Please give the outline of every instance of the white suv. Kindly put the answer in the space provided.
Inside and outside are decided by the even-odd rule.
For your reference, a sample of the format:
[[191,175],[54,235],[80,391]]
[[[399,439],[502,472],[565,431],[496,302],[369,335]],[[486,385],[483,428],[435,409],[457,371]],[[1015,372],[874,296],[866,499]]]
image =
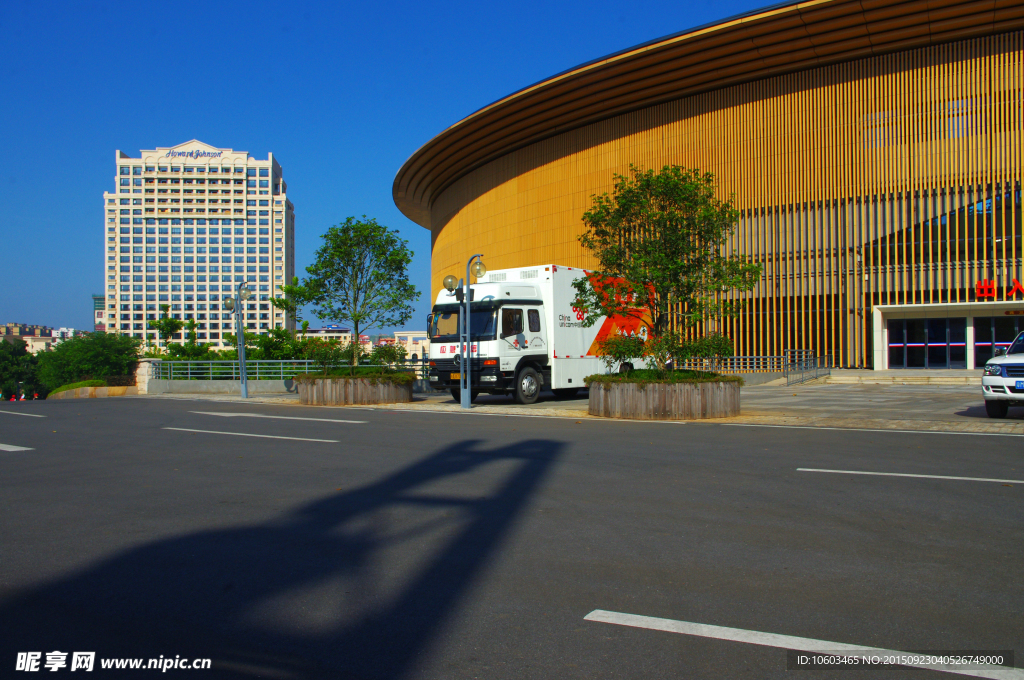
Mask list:
[[1016,337],[1006,351],[991,359],[985,364],[982,382],[987,415],[996,418],[1005,418],[1010,406],[1024,406],[1024,331]]

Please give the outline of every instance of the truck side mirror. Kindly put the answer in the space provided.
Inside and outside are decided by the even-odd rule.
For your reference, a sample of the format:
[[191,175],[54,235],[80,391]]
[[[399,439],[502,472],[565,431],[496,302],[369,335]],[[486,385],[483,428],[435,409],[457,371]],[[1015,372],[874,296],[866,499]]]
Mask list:
[[1002,356],[1006,354],[1006,350],[1007,349],[999,347],[1001,348],[996,348],[994,351],[994,356],[997,357]]
[[427,332],[429,336],[429,334],[433,319],[433,315],[432,313],[427,315]]

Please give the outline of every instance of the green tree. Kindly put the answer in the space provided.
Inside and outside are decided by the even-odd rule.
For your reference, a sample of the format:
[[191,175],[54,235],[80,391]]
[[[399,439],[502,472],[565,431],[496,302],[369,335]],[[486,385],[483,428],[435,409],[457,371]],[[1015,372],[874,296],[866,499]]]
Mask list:
[[47,390],[82,380],[107,378],[134,375],[138,362],[141,339],[123,335],[100,333],[88,333],[61,342],[48,352],[42,352],[37,356],[39,380]]
[[[285,297],[272,300],[274,306],[285,310],[295,318],[300,306],[310,305],[318,319],[352,323],[353,335],[357,343],[361,331],[374,327],[402,325],[412,317],[413,305],[420,295],[408,278],[408,270],[413,254],[398,234],[364,215],[362,221],[350,216],[341,224],[333,226],[322,236],[324,244],[317,250],[315,262],[306,269],[308,276],[299,283],[297,279],[289,286],[282,286]],[[353,371],[358,362],[358,353],[353,351],[351,359]]]
[[[197,322],[193,319],[189,319],[185,325],[186,331],[186,341],[180,344],[176,343],[168,345],[168,352],[172,358],[185,359],[192,361],[205,360],[210,359],[210,344],[197,342],[197,335],[196,331],[198,326]],[[178,320],[171,319],[173,322]]]
[[334,339],[321,339],[317,338],[309,341],[305,348],[305,356],[315,364],[320,370],[322,375],[327,376],[329,371],[332,367],[336,366],[342,361],[344,353],[344,349],[339,341]]
[[17,393],[19,383],[21,390],[31,398],[34,393],[40,391],[37,375],[37,358],[28,351],[26,344],[23,340],[16,338],[8,340],[0,340],[0,394],[5,401]]
[[[595,255],[601,270],[575,281],[575,307],[585,310],[584,326],[591,326],[600,316],[626,316],[638,319],[647,327],[647,335],[657,338],[670,333],[674,316],[683,335],[699,321],[737,315],[742,303],[728,298],[729,291],[751,291],[761,274],[761,267],[727,250],[729,236],[733,233],[739,214],[730,200],[717,199],[714,175],[678,166],[664,166],[660,171],[643,170],[630,165],[630,176],[616,175],[613,194],[592,197],[592,206],[582,217],[587,228],[578,241]],[[675,353],[686,353],[686,344],[679,338],[659,344],[656,363]]]
[[397,343],[388,343],[375,346],[370,354],[370,363],[375,365],[389,367],[394,367],[405,362],[407,352],[405,348]]
[[280,328],[272,328],[265,334],[256,335],[250,340],[247,336],[247,348],[251,343],[256,348],[250,353],[247,349],[247,356],[255,360],[294,360],[304,356],[304,340],[300,338],[291,330]]
[[167,347],[169,340],[181,331],[185,324],[180,319],[172,318],[169,313],[170,306],[165,304],[160,306],[163,316],[156,320],[148,320],[148,326],[153,329],[156,330],[160,338],[163,339],[165,348]]

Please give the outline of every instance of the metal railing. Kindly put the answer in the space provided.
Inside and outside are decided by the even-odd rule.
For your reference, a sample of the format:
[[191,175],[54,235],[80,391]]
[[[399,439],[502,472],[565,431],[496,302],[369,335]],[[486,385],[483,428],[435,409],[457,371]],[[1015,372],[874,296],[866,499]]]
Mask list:
[[818,357],[814,355],[813,350],[786,350],[786,363],[784,371],[788,386],[802,383],[822,377],[830,375],[831,370],[832,356],[828,355]]
[[739,373],[766,373],[771,372],[780,373],[784,371],[786,363],[786,356],[734,356],[721,358],[693,358],[681,363],[678,368],[683,370],[713,372],[730,374]]
[[[170,380],[240,380],[239,361],[223,360],[221,361],[161,361],[153,362],[155,379]],[[247,376],[249,380],[288,380],[299,374],[318,372],[321,368],[309,360],[246,360]],[[419,362],[411,362],[396,366],[400,370],[414,371],[418,378],[426,378],[427,366]],[[380,368],[380,366],[360,364],[360,368]],[[339,364],[333,368],[346,368],[349,364]]]

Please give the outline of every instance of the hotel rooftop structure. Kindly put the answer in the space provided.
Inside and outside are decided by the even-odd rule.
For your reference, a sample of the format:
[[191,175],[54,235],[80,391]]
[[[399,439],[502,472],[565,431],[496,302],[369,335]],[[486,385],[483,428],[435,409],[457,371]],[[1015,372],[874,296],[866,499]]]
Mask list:
[[294,274],[294,208],[288,196],[281,166],[271,153],[266,160],[257,160],[244,151],[216,148],[195,140],[177,146],[140,152],[138,159],[117,150],[115,157],[115,187],[104,193],[104,240],[105,309],[96,311],[97,330],[102,322],[106,331],[156,340],[156,332],[146,322],[159,318],[163,304],[174,318],[196,320],[198,341],[222,345],[224,333],[233,333],[233,317],[221,309],[221,298],[232,294],[243,280],[254,294],[245,305],[245,322],[250,333],[265,333],[272,328],[294,328],[294,322],[268,302]]

